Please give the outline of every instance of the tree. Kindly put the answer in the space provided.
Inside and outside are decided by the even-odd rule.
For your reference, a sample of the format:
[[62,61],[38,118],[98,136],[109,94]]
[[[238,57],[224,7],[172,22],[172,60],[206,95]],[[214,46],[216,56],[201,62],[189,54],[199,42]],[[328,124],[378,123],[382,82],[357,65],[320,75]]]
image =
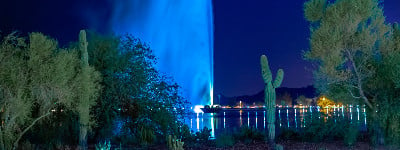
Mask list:
[[[169,78],[159,73],[155,67],[156,59],[149,46],[137,38],[130,35],[126,35],[121,37],[107,36],[92,34],[89,39],[89,64],[93,66],[102,73],[102,81],[103,89],[94,110],[98,123],[98,131],[97,136],[100,140],[113,138],[110,135],[124,139],[128,136],[134,135],[137,140],[135,144],[151,144],[157,139],[164,139],[169,134],[178,134],[180,123],[177,117],[182,116],[186,109],[182,109],[187,103],[180,95],[179,90],[179,86]],[[113,133],[114,125],[117,121],[121,124],[123,130]],[[155,138],[155,137],[163,136],[163,138]]]
[[369,91],[373,91],[378,100],[376,103],[379,107],[378,113],[379,113],[378,121],[383,128],[383,133],[385,136],[385,143],[391,144],[395,144],[400,145],[400,91],[399,84],[400,74],[398,70],[400,62],[400,34],[397,22],[392,27],[392,35],[389,39],[383,55],[382,54],[382,59],[380,62],[374,63],[375,68],[377,68],[375,76],[368,81],[367,87]]
[[287,106],[292,106],[292,102],[293,98],[291,97],[290,93],[286,92],[284,94],[279,97],[279,101],[280,100],[282,105]]
[[333,106],[338,105],[336,103],[329,99],[324,96],[321,96],[317,101],[317,106],[320,106],[322,108],[331,107],[335,107]]
[[306,98],[304,95],[300,95],[296,100],[297,104],[300,104],[304,106],[308,106],[312,105],[312,99],[310,98]]
[[119,38],[111,35],[100,35],[93,32],[89,32],[88,41],[88,59],[89,65],[94,67],[98,71],[100,72],[101,78],[100,85],[101,83],[102,89],[100,95],[95,102],[95,107],[91,110],[95,117],[96,126],[94,130],[97,138],[97,140],[101,140],[110,139],[110,136],[113,135],[113,124],[115,119],[116,121],[119,112],[121,99],[129,97],[128,92],[129,91],[134,89],[128,87],[118,78],[117,74],[122,73],[127,67],[128,55],[122,55],[124,54],[119,52],[119,45],[120,41]]
[[39,121],[50,115],[55,111],[56,106],[63,105],[70,105],[73,94],[73,86],[71,86],[74,81],[76,70],[77,55],[73,52],[58,48],[56,41],[39,33],[31,33],[29,36],[29,43],[26,43],[24,38],[17,37],[15,34],[10,34],[3,39],[0,49],[0,96],[1,112],[0,143],[1,149],[16,149],[20,140],[25,133],[29,130]]
[[[386,24],[382,9],[379,4],[379,0],[339,0],[329,3],[325,0],[309,0],[304,5],[305,17],[310,23],[311,36],[310,41],[310,50],[305,53],[305,57],[309,60],[314,61],[317,67],[315,73],[315,83],[318,90],[330,97],[341,100],[345,103],[357,103],[366,105],[369,113],[370,126],[378,142],[382,144],[384,142],[383,133],[384,123],[379,123],[379,118],[376,111],[384,111],[381,104],[388,105],[381,96],[388,97],[377,91],[377,81],[389,86],[392,81],[383,79],[387,77],[389,69],[382,70],[384,63],[389,55],[393,54],[393,45],[391,41],[392,34],[390,26]],[[389,101],[399,101],[393,99]]]

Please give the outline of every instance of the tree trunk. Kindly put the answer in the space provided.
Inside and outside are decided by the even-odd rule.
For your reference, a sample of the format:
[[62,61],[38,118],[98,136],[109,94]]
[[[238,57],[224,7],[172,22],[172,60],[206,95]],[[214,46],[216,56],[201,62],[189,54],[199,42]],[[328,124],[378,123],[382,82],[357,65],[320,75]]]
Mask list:
[[87,127],[83,125],[81,125],[80,128],[79,144],[79,149],[82,150],[87,150]]
[[379,116],[377,112],[376,113],[377,108],[371,110],[371,123],[370,127],[372,135],[371,139],[373,144],[378,145],[384,145],[385,143],[385,136],[383,131],[384,131],[379,121]]
[[5,143],[3,139],[3,132],[1,128],[3,127],[0,127],[0,148],[1,150],[5,150],[5,146],[4,143]]

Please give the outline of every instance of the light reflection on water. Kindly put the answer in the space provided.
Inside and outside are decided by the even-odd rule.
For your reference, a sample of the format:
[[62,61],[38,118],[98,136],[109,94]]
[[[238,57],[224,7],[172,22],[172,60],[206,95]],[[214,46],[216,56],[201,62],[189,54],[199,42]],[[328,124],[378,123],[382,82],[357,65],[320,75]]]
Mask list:
[[[324,108],[313,107],[308,109],[302,108],[278,108],[276,116],[276,129],[278,133],[281,128],[296,128],[297,129],[306,128],[312,119],[313,115],[318,116],[319,120],[323,114],[325,122],[333,118],[335,123],[341,123],[341,121],[348,119],[352,124],[356,122],[361,131],[366,131],[367,127],[365,107],[361,109],[365,110],[360,114],[360,107],[350,107],[345,109],[342,107],[336,107],[328,109]],[[261,109],[256,110],[223,110],[219,113],[211,114],[202,114],[204,113],[195,114],[185,118],[185,122],[190,128],[191,132],[197,132],[206,127],[212,130],[211,134],[213,138],[225,130],[229,130],[236,129],[242,126],[248,126],[256,128],[261,131],[266,131],[266,111]],[[353,113],[357,116],[357,120],[353,120]],[[243,113],[247,113],[247,117],[243,118]],[[287,110],[283,112],[283,119],[281,110]],[[262,118],[262,122],[257,121],[260,118]],[[247,122],[247,124],[243,125],[243,121]],[[283,127],[282,124],[286,124],[286,127]],[[363,121],[359,119],[363,116]],[[224,128],[218,128],[222,126]]]

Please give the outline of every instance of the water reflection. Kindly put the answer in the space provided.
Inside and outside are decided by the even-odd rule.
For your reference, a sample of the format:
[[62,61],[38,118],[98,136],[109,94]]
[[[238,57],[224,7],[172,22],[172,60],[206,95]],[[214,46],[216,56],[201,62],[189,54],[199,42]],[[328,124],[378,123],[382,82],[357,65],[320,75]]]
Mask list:
[[226,122],[225,115],[226,113],[224,111],[224,129],[226,126]]
[[251,126],[250,125],[249,122],[250,124],[249,120],[250,122],[249,115],[249,111],[248,113],[247,122],[247,126]]
[[290,127],[289,124],[290,120],[289,122],[289,116],[288,118],[289,114],[288,116],[289,112],[287,107],[286,111],[287,113],[286,112],[287,124],[288,129]]
[[257,111],[255,117],[256,121],[255,119],[255,125],[257,129],[257,123],[258,125],[257,120]]
[[242,110],[238,111],[240,112],[240,126],[242,126]]
[[298,109],[294,109],[295,111],[295,122],[294,120],[295,124],[295,128],[297,128],[297,111],[296,110]]
[[[347,120],[354,124],[358,125],[361,130],[366,131],[367,126],[366,117],[366,113],[365,108],[361,107],[352,107],[336,106],[330,109],[326,108],[313,107],[305,108],[278,108],[276,116],[276,127],[277,133],[283,128],[291,128],[296,129],[305,128],[315,119],[321,119],[321,114],[324,118],[325,123],[329,120],[335,123],[341,123]],[[206,127],[212,130],[211,135],[214,137],[225,130],[229,130],[243,126],[248,126],[256,128],[257,130],[266,131],[266,111],[261,109],[255,110],[246,109],[248,110],[225,110],[215,114],[208,114],[200,113],[194,114],[188,117],[185,121],[193,132],[197,132]],[[247,114],[247,124],[243,124],[244,118],[242,113]],[[353,120],[353,115],[357,115],[357,120]],[[262,121],[257,120],[260,117],[262,117]],[[284,114],[286,112],[285,116],[282,115],[282,110]],[[365,120],[360,120],[360,118]]]
[[214,124],[214,118],[213,114],[209,114],[211,115],[210,119],[211,117],[211,130],[212,128],[211,133],[211,137],[215,137],[215,133]]
[[[278,110],[279,114],[278,113],[279,117],[279,122],[280,126],[279,124],[280,128],[282,125],[282,123],[280,115],[280,109]],[[265,118],[264,120],[264,129],[265,127]],[[264,118],[265,116],[265,110],[264,112]]]
[[264,115],[264,130],[266,126],[265,123],[266,121],[265,116],[265,112],[267,111],[263,111]]
[[197,125],[197,131],[199,131],[199,126],[200,128],[199,123],[200,123],[199,118],[199,113],[197,113],[197,117],[196,121]]

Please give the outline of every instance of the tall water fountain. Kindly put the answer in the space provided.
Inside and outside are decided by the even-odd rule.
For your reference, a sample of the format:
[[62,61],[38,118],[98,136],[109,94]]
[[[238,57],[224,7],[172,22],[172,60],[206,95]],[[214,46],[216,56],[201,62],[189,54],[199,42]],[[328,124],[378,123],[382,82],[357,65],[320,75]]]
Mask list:
[[119,0],[115,3],[113,15],[112,26],[117,33],[131,33],[136,36],[149,43],[158,59],[157,68],[162,72],[173,77],[178,84],[182,87],[183,94],[193,105],[204,105],[213,103],[213,25],[212,0],[133,0],[129,1],[123,0]]

